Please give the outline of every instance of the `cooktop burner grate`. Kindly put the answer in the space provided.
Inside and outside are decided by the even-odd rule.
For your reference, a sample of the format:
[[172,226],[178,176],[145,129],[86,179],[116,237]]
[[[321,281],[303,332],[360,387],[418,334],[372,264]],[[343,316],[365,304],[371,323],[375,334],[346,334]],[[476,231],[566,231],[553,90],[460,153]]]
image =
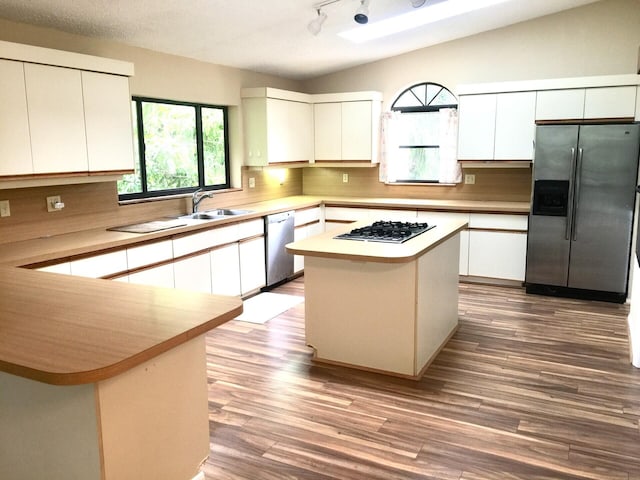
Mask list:
[[402,243],[435,227],[435,225],[430,225],[425,222],[378,221],[370,225],[354,229],[349,232],[333,237],[335,239],[340,239],[389,243]]

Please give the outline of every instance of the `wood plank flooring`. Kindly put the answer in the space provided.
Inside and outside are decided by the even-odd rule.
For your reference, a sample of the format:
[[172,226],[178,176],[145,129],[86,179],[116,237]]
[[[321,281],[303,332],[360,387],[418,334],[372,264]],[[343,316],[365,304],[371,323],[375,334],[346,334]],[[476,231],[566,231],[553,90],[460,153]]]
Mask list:
[[[342,479],[440,479],[445,480],[594,479],[599,480],[640,479],[640,371],[630,366],[626,329],[627,306],[622,305],[527,295],[521,289],[464,284],[460,286],[460,329],[418,382],[312,363],[310,349],[304,344],[304,303],[261,325],[233,321],[210,332],[207,340],[209,388],[211,454],[205,468],[206,479]],[[274,290],[281,293],[304,295],[303,279],[298,279]]]

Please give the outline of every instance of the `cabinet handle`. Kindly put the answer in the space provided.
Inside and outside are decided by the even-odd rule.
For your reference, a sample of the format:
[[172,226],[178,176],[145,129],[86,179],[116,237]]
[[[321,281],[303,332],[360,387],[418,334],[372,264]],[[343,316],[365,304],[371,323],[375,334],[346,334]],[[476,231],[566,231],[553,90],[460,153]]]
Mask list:
[[[569,184],[568,200],[568,210],[566,218],[565,227],[565,239],[569,241],[570,237],[571,230],[573,223],[573,211],[574,213],[573,204],[574,180],[572,177]],[[571,166],[570,171],[572,175],[575,170],[576,158],[576,149],[571,147]]]

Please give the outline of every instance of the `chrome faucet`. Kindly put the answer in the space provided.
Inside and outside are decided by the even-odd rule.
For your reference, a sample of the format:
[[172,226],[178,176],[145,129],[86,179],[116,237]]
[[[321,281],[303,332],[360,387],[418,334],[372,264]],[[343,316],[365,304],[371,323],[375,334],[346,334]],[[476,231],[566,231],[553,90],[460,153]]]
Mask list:
[[196,213],[198,211],[198,207],[201,201],[206,198],[212,198],[214,194],[214,192],[210,191],[211,192],[202,193],[202,195],[198,195],[204,190],[201,188],[193,192],[192,197],[193,213]]

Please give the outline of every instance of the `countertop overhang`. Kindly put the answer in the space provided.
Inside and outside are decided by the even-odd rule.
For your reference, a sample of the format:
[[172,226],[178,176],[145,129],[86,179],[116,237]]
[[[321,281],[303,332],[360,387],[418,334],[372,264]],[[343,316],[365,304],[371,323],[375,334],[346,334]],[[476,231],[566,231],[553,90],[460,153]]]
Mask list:
[[122,283],[106,280],[82,278],[16,268],[0,268],[0,287],[3,293],[0,302],[0,371],[55,385],[69,385],[93,383],[113,377],[194,338],[242,313],[242,302],[240,298]]
[[300,255],[358,261],[385,263],[404,263],[412,261],[468,227],[468,222],[460,220],[441,222],[431,229],[401,244],[336,239],[335,236],[359,227],[371,224],[371,220],[366,220],[347,225],[316,236],[288,244],[286,248],[289,253]]

